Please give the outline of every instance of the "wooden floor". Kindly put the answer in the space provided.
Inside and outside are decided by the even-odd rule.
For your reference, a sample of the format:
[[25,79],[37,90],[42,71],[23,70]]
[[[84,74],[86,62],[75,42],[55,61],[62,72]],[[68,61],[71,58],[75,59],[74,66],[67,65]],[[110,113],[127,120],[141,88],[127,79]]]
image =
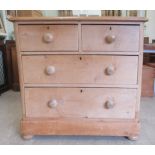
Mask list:
[[26,141],[21,138],[19,133],[19,129],[21,114],[22,114],[21,109],[20,94],[16,92],[10,91],[8,91],[0,96],[0,144],[48,144],[59,144],[63,145],[70,144],[76,145],[89,144],[110,144],[108,145],[113,144],[115,145],[120,144],[155,144],[155,97],[153,98],[142,98],[141,103],[141,133],[138,141],[130,141],[127,139],[123,137],[108,137],[86,136],[37,136],[30,140]]

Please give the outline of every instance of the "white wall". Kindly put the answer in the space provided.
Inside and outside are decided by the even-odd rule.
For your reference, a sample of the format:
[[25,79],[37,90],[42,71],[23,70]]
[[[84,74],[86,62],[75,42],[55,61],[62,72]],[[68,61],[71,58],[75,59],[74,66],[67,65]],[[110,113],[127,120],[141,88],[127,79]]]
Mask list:
[[152,39],[155,39],[155,10],[149,10],[151,11],[147,11],[147,17],[149,21],[144,25],[146,25],[145,36],[148,36],[150,38],[149,42],[152,43]]

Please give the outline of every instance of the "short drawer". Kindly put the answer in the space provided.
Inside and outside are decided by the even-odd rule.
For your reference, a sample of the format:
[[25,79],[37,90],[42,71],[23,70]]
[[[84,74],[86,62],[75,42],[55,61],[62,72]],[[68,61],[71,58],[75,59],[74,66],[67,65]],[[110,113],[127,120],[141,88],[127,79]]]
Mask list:
[[137,75],[138,57],[136,56],[117,56],[95,55],[40,55],[36,56],[35,55],[31,56],[24,56],[22,57],[23,69],[24,79],[24,83],[31,84],[105,84],[122,85],[129,84],[127,85],[133,84],[137,84]]
[[129,52],[134,52],[139,50],[139,26],[133,25],[129,26],[121,25],[82,25],[82,50],[88,52],[97,51],[95,52],[110,51],[116,51]]
[[20,25],[19,28],[19,32],[20,50],[23,51],[78,51],[78,26],[76,25]]
[[134,89],[120,89],[112,88],[114,89],[106,88],[26,88],[25,91],[25,99],[26,113],[26,117],[54,117],[52,118],[59,117],[72,117],[95,118],[115,118],[130,119],[135,117],[136,94],[136,90]]

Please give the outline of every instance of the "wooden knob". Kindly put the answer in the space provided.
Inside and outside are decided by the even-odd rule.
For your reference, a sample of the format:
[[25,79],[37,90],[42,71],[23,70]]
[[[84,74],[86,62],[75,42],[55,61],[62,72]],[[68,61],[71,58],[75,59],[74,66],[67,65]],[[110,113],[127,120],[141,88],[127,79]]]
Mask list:
[[55,73],[55,67],[53,66],[50,66],[46,67],[45,71],[47,75],[51,75]]
[[58,104],[57,100],[55,99],[53,99],[48,102],[48,107],[51,108],[56,108]]
[[45,43],[49,43],[53,41],[53,37],[52,33],[45,33],[43,36],[43,40]]
[[107,35],[105,39],[108,44],[109,42],[109,44],[114,42],[116,38],[115,35],[108,35],[108,37]]
[[109,109],[113,108],[115,104],[113,100],[114,99],[109,99],[105,102],[105,106],[108,110]]
[[115,70],[115,67],[112,65],[108,66],[106,69],[106,73],[107,75],[111,75],[114,74]]

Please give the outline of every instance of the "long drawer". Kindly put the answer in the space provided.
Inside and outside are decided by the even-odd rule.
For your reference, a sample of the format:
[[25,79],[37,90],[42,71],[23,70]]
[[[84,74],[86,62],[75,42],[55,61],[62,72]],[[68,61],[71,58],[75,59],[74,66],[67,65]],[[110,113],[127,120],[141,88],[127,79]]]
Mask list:
[[127,85],[133,84],[137,84],[137,75],[138,57],[136,56],[118,56],[96,55],[42,55],[32,55],[30,56],[24,56],[22,57],[23,69],[24,79],[24,83],[31,84],[106,84],[104,85],[109,84],[115,85],[120,84],[120,85],[129,84]]
[[20,25],[19,27],[19,31],[20,49],[22,51],[65,51],[78,51],[78,25]]
[[116,52],[117,51],[126,52],[128,51],[132,52],[139,51],[139,26],[133,25],[128,26],[124,25],[83,25],[82,28],[82,50],[86,52],[95,52],[100,51],[100,52],[104,51],[109,52],[107,51],[112,51]]
[[135,117],[136,95],[136,90],[134,89],[120,89],[112,88],[114,89],[104,88],[26,88],[25,91],[25,99],[26,113],[26,117],[43,117],[48,118],[69,117],[96,118],[107,118],[109,119],[114,118],[131,119]]

